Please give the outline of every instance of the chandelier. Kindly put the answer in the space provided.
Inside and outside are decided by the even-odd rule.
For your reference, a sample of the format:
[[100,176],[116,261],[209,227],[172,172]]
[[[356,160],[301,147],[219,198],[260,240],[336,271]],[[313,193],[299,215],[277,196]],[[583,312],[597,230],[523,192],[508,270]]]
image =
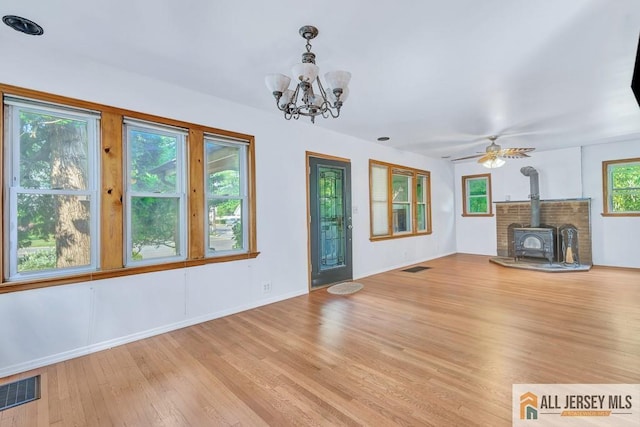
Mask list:
[[[348,96],[349,90],[347,86],[352,75],[346,71],[333,71],[325,73],[325,79],[328,86],[326,91],[319,78],[319,68],[315,63],[315,55],[312,51],[310,41],[318,35],[318,29],[313,26],[302,26],[299,31],[300,35],[306,40],[306,52],[302,52],[302,62],[294,65],[291,70],[296,82],[294,90],[289,88],[291,78],[282,74],[270,74],[265,77],[266,85],[276,100],[277,109],[284,112],[284,116],[288,121],[292,118],[297,119],[301,116],[309,116],[313,124],[315,121],[315,117],[321,115],[325,118],[331,117],[335,118],[339,117],[341,108]],[[313,90],[315,82],[317,89]]]

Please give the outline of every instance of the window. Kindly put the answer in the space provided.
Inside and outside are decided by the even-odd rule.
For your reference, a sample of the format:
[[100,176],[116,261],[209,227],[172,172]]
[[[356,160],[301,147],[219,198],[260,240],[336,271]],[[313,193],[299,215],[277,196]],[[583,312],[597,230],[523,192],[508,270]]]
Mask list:
[[640,216],[640,158],[603,161],[603,172],[604,208],[603,215],[630,216]]
[[409,236],[421,234],[427,234],[431,232],[430,204],[430,173],[426,171],[370,160],[370,204],[371,226],[371,238],[374,239]]
[[462,216],[493,216],[492,209],[491,186],[491,174],[480,174],[478,175],[462,176],[463,211]]
[[35,103],[19,99],[5,98],[5,120],[7,148],[6,173],[8,217],[4,232],[8,235],[8,268],[4,271],[10,280],[47,276],[97,269],[96,240],[97,192],[96,157],[98,117],[89,112],[61,108],[42,103]]
[[205,136],[205,147],[206,169],[205,167],[207,219],[208,234],[207,255],[211,256],[231,252],[246,252],[247,244],[247,236],[245,230],[248,214],[247,208],[248,204],[246,161],[247,142],[230,141],[220,137],[212,136]]
[[126,223],[127,265],[160,259],[177,260],[185,258],[186,237],[184,228],[186,212],[185,199],[185,179],[184,157],[186,133],[184,131],[137,122],[125,119],[127,155]]
[[253,136],[180,121],[0,84],[4,149],[0,153],[3,191],[0,260],[0,293],[220,262],[257,258],[255,207],[255,154]]

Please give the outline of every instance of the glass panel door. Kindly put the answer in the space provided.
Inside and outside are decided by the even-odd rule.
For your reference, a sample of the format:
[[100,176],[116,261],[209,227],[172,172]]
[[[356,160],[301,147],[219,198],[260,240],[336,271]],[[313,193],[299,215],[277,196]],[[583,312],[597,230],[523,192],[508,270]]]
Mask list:
[[352,279],[351,252],[351,228],[350,163],[320,158],[309,157],[310,178],[309,182],[310,206],[311,250],[312,288]]

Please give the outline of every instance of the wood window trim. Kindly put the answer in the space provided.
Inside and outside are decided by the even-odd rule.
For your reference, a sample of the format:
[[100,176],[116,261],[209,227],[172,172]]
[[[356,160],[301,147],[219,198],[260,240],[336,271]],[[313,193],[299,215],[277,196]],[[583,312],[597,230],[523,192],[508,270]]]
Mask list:
[[635,158],[620,159],[603,161],[602,162],[602,183],[603,205],[603,210],[600,216],[607,217],[640,217],[640,212],[611,212],[609,209],[609,178],[608,169],[610,165],[629,163],[635,163],[640,162],[640,157]]
[[[0,245],[0,270],[2,274],[0,293],[12,292],[109,278],[209,264],[256,258],[260,253],[257,249],[255,163],[255,136],[153,115],[0,83],[0,93],[3,101],[5,96],[15,96],[68,107],[95,111],[100,113],[100,181],[98,186],[100,193],[99,243],[98,258],[100,263],[99,270],[93,272],[7,281],[5,271],[4,245]],[[128,267],[124,267],[124,204],[123,121],[125,116],[134,119],[183,128],[188,131],[187,152],[187,183],[188,241],[187,260],[162,264]],[[208,257],[205,250],[204,191],[203,146],[205,133],[241,140],[247,143],[247,175],[249,208],[248,229],[249,233],[247,252]],[[4,118],[4,102],[0,102],[0,134],[5,145]],[[0,153],[0,176],[5,186],[4,165],[4,148]],[[0,210],[4,218],[4,198],[0,198]],[[0,237],[5,241],[5,226],[0,227]]]
[[[491,176],[489,172],[484,174],[466,175],[462,176],[462,183],[463,211],[461,216],[466,217],[493,217],[494,215],[493,210]],[[481,178],[487,178],[487,201],[489,212],[487,213],[469,213],[467,210],[467,181],[473,179],[478,179]]]
[[[432,229],[431,206],[431,175],[430,171],[423,170],[396,164],[370,159],[369,160],[369,202],[370,224],[370,241],[377,241],[412,237],[429,235],[433,233]],[[395,234],[393,234],[393,212],[392,182],[394,174],[399,175],[406,175],[412,177],[413,185],[412,191],[416,189],[418,176],[425,176],[427,181],[426,196],[426,231],[417,231],[417,201],[414,194],[411,204],[411,211],[412,231]],[[373,166],[388,168],[387,181],[387,214],[388,234],[384,235],[374,236],[373,231],[373,208],[372,197],[373,183],[371,171]]]

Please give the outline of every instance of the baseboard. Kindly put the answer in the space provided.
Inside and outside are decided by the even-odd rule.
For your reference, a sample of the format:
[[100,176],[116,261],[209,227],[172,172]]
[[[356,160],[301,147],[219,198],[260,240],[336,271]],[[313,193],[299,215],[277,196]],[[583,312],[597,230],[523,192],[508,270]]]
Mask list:
[[304,290],[282,294],[250,303],[196,317],[186,319],[182,321],[143,331],[109,340],[91,344],[71,350],[13,365],[6,367],[0,369],[0,378],[28,371],[75,358],[100,351],[105,350],[125,344],[187,327],[233,314],[245,311],[292,298],[308,294],[308,290]]

